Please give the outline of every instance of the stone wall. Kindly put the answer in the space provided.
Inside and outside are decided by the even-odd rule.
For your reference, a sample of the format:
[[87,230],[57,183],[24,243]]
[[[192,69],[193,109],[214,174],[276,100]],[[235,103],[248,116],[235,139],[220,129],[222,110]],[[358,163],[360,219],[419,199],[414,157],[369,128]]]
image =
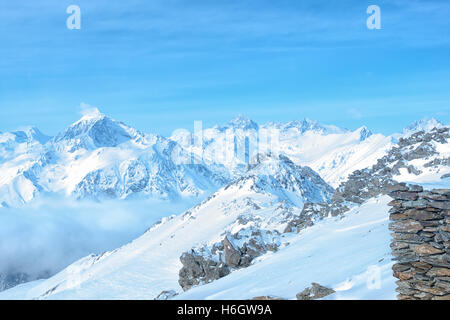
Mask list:
[[393,275],[398,278],[397,285],[398,299],[405,300],[423,299],[428,300],[450,300],[450,294],[450,208],[450,189],[436,189],[429,191],[424,191],[422,187],[415,185],[398,184],[390,188],[389,194],[394,200],[388,204],[392,207],[390,211],[390,222],[389,226],[393,237],[391,245],[392,253],[396,264],[393,265]]

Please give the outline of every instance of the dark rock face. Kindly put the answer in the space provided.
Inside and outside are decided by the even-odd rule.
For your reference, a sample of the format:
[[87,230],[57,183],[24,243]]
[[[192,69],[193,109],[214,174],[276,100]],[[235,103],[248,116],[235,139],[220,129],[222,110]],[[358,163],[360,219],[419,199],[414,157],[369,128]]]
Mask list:
[[179,284],[185,291],[196,285],[208,283],[223,277],[227,275],[234,270],[248,267],[254,259],[270,251],[277,251],[279,244],[277,240],[278,233],[250,228],[251,229],[244,229],[233,235],[228,235],[220,242],[215,244],[210,248],[206,246],[198,249],[183,253],[180,259],[183,266],[179,273]]
[[391,222],[389,226],[393,236],[391,244],[392,253],[397,263],[392,267],[394,276],[399,279],[397,285],[398,299],[407,300],[413,300],[450,299],[450,214],[449,208],[450,202],[450,189],[437,189],[425,192],[422,187],[414,185],[398,184],[390,188],[390,196],[395,199],[389,204],[393,207],[390,211]]
[[229,266],[220,261],[215,261],[198,253],[192,250],[190,252],[186,252],[181,255],[180,260],[183,266],[179,273],[179,285],[185,290],[197,285],[204,283],[208,283],[212,281],[228,275],[230,272]]
[[450,158],[446,158],[440,159],[439,158],[425,164],[424,167],[432,167],[440,165],[446,166],[450,166]]
[[321,285],[316,283],[312,283],[312,287],[306,289],[296,295],[298,301],[299,300],[312,300],[319,299],[332,294],[336,292],[335,291],[329,288],[322,286]]
[[330,204],[326,203],[306,203],[303,208],[301,213],[297,216],[293,216],[288,222],[287,226],[284,231],[284,233],[297,232],[305,228],[312,226],[317,221],[319,221],[329,216],[337,216],[349,210],[345,203],[335,201]]
[[234,268],[238,266],[241,260],[241,254],[238,248],[235,248],[233,244],[229,241],[228,236],[223,240],[224,253],[225,255],[225,263],[230,266]]

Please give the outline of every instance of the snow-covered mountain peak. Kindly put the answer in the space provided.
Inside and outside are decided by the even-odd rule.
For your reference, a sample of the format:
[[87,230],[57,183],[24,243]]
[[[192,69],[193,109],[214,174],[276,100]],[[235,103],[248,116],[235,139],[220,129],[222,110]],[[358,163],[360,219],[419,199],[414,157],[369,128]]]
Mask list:
[[296,127],[297,128],[303,133],[309,131],[318,131],[322,132],[327,133],[330,131],[328,127],[321,124],[318,121],[312,120],[308,118],[303,118],[303,119],[299,121],[295,121],[288,123],[288,126]]
[[365,126],[363,126],[355,131],[358,133],[360,137],[360,141],[364,141],[371,136],[372,136],[372,132]]
[[406,135],[410,135],[416,132],[423,131],[427,132],[430,131],[435,128],[440,128],[444,127],[444,124],[434,118],[430,118],[426,117],[412,123],[404,129],[403,133]]
[[82,111],[82,118],[78,121],[86,121],[90,120],[99,119],[105,117],[106,115],[101,112],[100,111],[99,109],[95,108],[91,108],[87,110],[86,109],[83,113]]
[[269,129],[273,128],[277,129],[283,132],[286,132],[294,130],[299,134],[304,134],[308,132],[318,133],[323,135],[334,134],[340,134],[349,132],[347,129],[342,129],[336,126],[330,125],[325,125],[315,120],[312,120],[308,118],[302,118],[304,119],[291,121],[286,123],[280,122],[269,122],[264,126]]
[[250,165],[248,171],[238,179],[230,184],[227,188],[234,187],[238,189],[249,189],[258,192],[266,192],[277,195],[281,200],[288,200],[296,205],[301,207],[304,202],[326,202],[330,200],[334,191],[315,171],[308,167],[304,167],[296,165],[287,157],[283,155],[266,154],[264,155],[258,154],[256,164]]
[[41,144],[45,144],[51,138],[43,134],[40,130],[35,127],[29,126],[31,127],[24,127],[12,132],[0,133],[0,143],[4,143],[10,141],[17,143],[30,143],[37,142]]
[[296,165],[287,157],[283,155],[274,155],[272,152],[267,154],[257,154],[255,164],[249,166],[249,169],[247,173],[256,173],[260,174],[264,172],[265,173],[273,174],[278,172],[277,170],[284,168],[291,170],[295,170]]
[[92,149],[104,147],[115,147],[122,143],[142,136],[138,131],[99,112],[92,112],[85,115],[79,120],[73,124],[66,130],[55,137],[54,142],[68,144],[76,149],[81,148]]
[[247,117],[243,115],[238,115],[238,116],[231,120],[228,124],[228,126],[234,129],[251,130],[257,130],[258,128],[258,124]]

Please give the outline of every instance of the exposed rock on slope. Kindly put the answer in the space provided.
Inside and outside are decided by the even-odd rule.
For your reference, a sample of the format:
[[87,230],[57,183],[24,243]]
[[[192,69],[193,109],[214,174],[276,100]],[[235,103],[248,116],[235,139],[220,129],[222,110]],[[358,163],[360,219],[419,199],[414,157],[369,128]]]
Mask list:
[[321,285],[316,283],[312,283],[312,285],[310,288],[306,288],[305,290],[301,292],[296,295],[298,301],[299,300],[314,300],[318,299],[323,298],[334,293],[335,293],[335,291],[329,288],[322,286]]
[[[439,165],[447,160],[441,160],[436,144],[446,144],[449,137],[449,128],[441,128],[427,132],[418,132],[406,138],[401,138],[397,146],[393,148],[371,168],[356,171],[350,175],[348,180],[339,187],[334,193],[331,202],[307,202],[304,206],[292,201],[299,208],[303,208],[300,214],[289,217],[284,232],[299,231],[306,227],[312,226],[314,222],[329,216],[335,216],[345,213],[351,208],[359,205],[371,198],[388,193],[391,187],[397,183],[395,178],[404,169],[413,174],[418,175],[423,172],[408,162],[419,159]],[[180,272],[180,285],[186,290],[194,285],[210,282],[226,275],[234,269],[245,267],[256,257],[267,252],[265,246],[268,242],[261,241],[262,238],[248,236],[249,231],[244,229],[247,233],[247,244],[250,240],[259,245],[253,246],[259,248],[254,254],[246,255],[246,245],[237,245],[227,237],[220,243],[215,244],[210,248],[204,247],[199,250],[193,250],[182,255],[183,268]],[[275,185],[267,183],[267,179],[256,179],[257,176],[250,173],[237,180],[236,185],[245,185],[250,180],[250,188],[256,191],[262,191],[268,189],[275,193],[279,190],[290,190],[294,193],[303,193],[300,189],[292,187],[298,184],[288,185],[279,181],[298,181],[292,177],[285,179],[290,175],[283,174],[275,179]],[[290,160],[280,155],[281,162],[291,168],[296,167]],[[270,177],[277,176],[277,172],[281,172],[280,168],[272,171]],[[258,173],[266,171],[259,168]],[[284,197],[289,202],[290,196]],[[269,238],[268,244],[274,239]],[[237,233],[236,238],[241,238]],[[273,250],[278,248],[274,245]],[[196,265],[192,263],[197,260]],[[259,163],[254,167],[258,168]]]
[[[99,257],[94,256],[79,260],[58,274],[43,282],[33,293],[33,297],[47,298],[65,295],[81,286],[90,286],[83,294],[85,298],[100,295],[104,298],[130,298],[130,291],[120,289],[125,287],[131,288],[133,297],[138,295],[148,298],[155,298],[163,291],[180,291],[180,272],[184,262],[187,267],[181,275],[185,282],[181,282],[186,287],[220,277],[231,271],[251,264],[254,258],[266,252],[274,251],[282,242],[282,233],[289,222],[301,213],[301,209],[296,204],[301,205],[307,201],[325,202],[331,198],[333,189],[311,170],[297,166],[284,157],[269,156],[261,159],[259,164],[249,169],[245,179],[239,179],[222,188],[198,205],[180,215],[171,217],[152,227],[143,235],[134,241],[114,251]],[[187,253],[180,261],[180,254]]]
[[189,252],[184,252],[180,258],[183,267],[179,273],[179,284],[185,291],[196,285],[208,283],[223,277],[227,275],[231,272],[238,269],[248,267],[254,259],[270,251],[276,251],[280,245],[279,232],[262,230],[254,228],[242,229],[235,234],[226,236],[221,242],[215,244],[210,247],[204,247],[193,249]]
[[[355,171],[349,176],[347,181],[341,184],[336,190],[330,204],[314,205],[306,205],[304,210],[315,212],[314,214],[319,216],[336,215],[344,213],[351,207],[360,204],[369,199],[389,192],[389,187],[399,183],[395,180],[403,173],[411,174],[417,176],[423,173],[424,168],[430,168],[431,171],[438,172],[443,167],[448,167],[449,156],[448,152],[441,154],[438,149],[445,145],[448,145],[449,133],[449,127],[436,128],[429,132],[420,131],[406,138],[401,138],[396,146],[391,149],[388,154],[377,161],[377,163],[370,168]],[[421,160],[420,164],[417,160]],[[416,166],[417,163],[420,167]]]
[[[276,251],[281,244],[280,235],[294,221],[307,220],[311,223],[322,217],[303,214],[301,209],[306,201],[310,203],[318,203],[330,200],[333,192],[332,188],[328,185],[310,168],[297,166],[285,156],[276,157],[270,154],[265,156],[259,155],[257,163],[249,168],[247,173],[223,189],[223,191],[234,191],[237,195],[245,191],[250,193],[246,198],[245,206],[250,208],[245,214],[241,214],[228,230],[220,242],[209,245],[200,246],[182,254],[180,260],[183,266],[179,273],[179,284],[185,290],[197,285],[211,282],[227,275],[234,270],[247,267],[251,264],[254,259],[270,251]],[[259,197],[271,197],[271,205],[261,204]],[[227,210],[233,202],[224,206],[223,210]],[[212,199],[221,194],[220,190]]]

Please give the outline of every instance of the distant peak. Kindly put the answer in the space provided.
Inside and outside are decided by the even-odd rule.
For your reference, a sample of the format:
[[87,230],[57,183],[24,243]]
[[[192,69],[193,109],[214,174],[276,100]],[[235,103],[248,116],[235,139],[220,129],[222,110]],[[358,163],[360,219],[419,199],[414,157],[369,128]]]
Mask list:
[[365,126],[362,126],[362,127],[356,130],[356,132],[358,132],[360,136],[360,141],[364,141],[365,140],[371,136],[372,136],[372,132]]
[[107,117],[102,113],[100,112],[98,108],[94,107],[90,107],[92,108],[88,108],[84,109],[81,111],[82,117],[80,120],[81,121],[88,121],[97,119],[101,119]]
[[412,123],[403,130],[407,133],[410,132],[426,131],[429,131],[435,128],[439,128],[444,126],[443,123],[442,123],[434,118],[432,118],[426,117]]
[[348,131],[335,126],[322,124],[316,120],[312,120],[308,118],[302,118],[304,119],[291,121],[287,123],[268,123],[267,126],[274,126],[280,129],[286,130],[293,129],[293,128],[297,130],[302,134],[310,131],[319,133],[323,134],[327,134],[344,133]]
[[239,115],[233,119],[229,122],[229,125],[234,128],[241,129],[257,129],[258,127],[257,123],[256,123],[247,117],[243,115]]
[[18,132],[22,132],[26,133],[30,135],[38,134],[42,134],[39,129],[33,126],[24,126],[19,128],[15,131]]
[[93,108],[88,112],[84,113],[83,117],[55,138],[55,142],[70,141],[71,144],[75,144],[77,148],[82,147],[87,148],[91,145],[96,148],[103,147],[114,147],[133,138],[140,136],[140,133],[136,130],[128,126],[105,115],[95,108]]
[[295,120],[288,123],[287,125],[290,126],[301,128],[305,131],[317,129],[323,127],[318,121],[312,120],[308,118],[304,118],[300,120]]
[[38,128],[31,126],[27,126],[25,127],[21,127],[17,129],[18,130],[12,132],[6,133],[16,141],[20,143],[25,142],[31,142],[36,141],[42,144],[46,143],[50,138],[51,137],[47,136],[41,132]]

